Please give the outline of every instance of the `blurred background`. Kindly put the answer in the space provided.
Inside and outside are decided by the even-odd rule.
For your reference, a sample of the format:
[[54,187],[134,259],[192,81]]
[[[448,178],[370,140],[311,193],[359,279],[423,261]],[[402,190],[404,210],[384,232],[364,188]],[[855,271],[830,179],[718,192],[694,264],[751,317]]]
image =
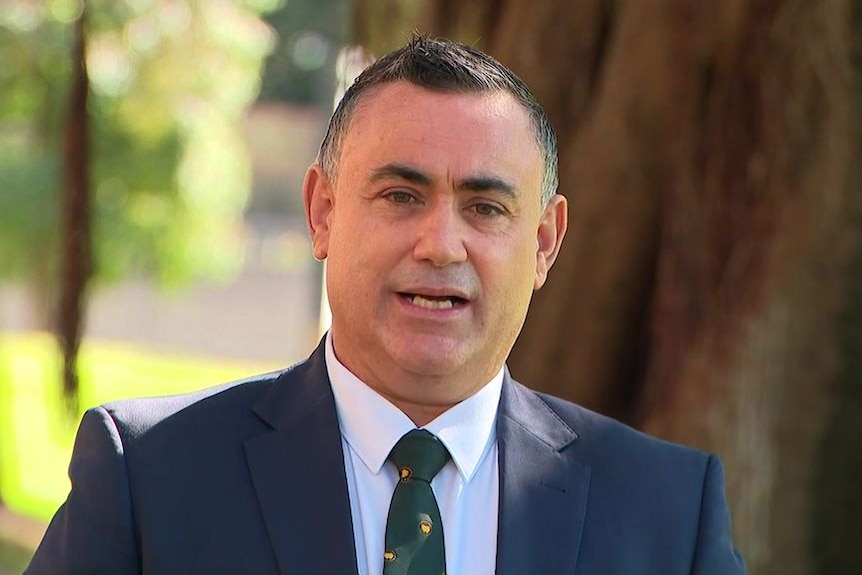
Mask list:
[[753,574],[862,574],[862,273],[859,144],[861,3],[857,0],[542,0],[0,0],[0,574],[21,572],[69,485],[65,473],[82,410],[121,397],[177,393],[288,365],[310,353],[321,332],[321,266],[311,258],[301,203],[301,185],[339,91],[360,71],[368,53],[381,54],[404,43],[414,29],[480,46],[523,77],[545,106],[560,139],[561,190],[570,200],[570,233],[546,288],[539,292],[509,364],[515,377],[535,388],[561,395],[656,435],[718,453],[725,464],[735,537]]

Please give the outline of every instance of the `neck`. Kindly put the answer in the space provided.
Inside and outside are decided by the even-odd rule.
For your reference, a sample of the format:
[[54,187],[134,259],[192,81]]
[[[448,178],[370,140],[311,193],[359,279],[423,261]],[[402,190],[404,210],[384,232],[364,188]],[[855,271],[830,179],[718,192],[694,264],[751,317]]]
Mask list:
[[394,405],[401,411],[418,427],[423,427],[438,417],[443,413],[455,405],[455,404],[439,406],[431,406],[397,399],[377,391],[384,397]]
[[375,370],[373,366],[361,362],[357,364],[348,357],[340,356],[333,345],[336,360],[361,381],[400,410],[418,427],[426,425],[454,406],[475,394],[491,381],[499,370],[499,366],[495,369],[487,368],[480,373],[473,370],[461,370],[456,374],[432,375],[415,373],[397,369]]
[[360,380],[399,409],[418,427],[426,425],[457,404],[475,394],[491,380],[493,374],[486,377],[471,378],[470,383],[455,381],[451,378],[410,377],[405,374],[394,379],[402,383],[398,386],[386,385],[390,379],[383,380],[353,371],[350,366],[345,364]]

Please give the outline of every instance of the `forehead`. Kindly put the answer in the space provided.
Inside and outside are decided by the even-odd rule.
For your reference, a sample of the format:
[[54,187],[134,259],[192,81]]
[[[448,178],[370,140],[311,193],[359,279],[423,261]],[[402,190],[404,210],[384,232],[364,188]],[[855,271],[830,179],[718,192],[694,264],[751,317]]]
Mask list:
[[494,172],[527,182],[537,177],[541,180],[543,165],[541,154],[529,114],[509,93],[502,91],[475,93],[457,93],[433,91],[405,82],[388,83],[363,96],[353,115],[342,143],[340,169],[374,169],[366,164],[394,162],[409,163],[433,172],[444,170],[449,176],[479,171]]

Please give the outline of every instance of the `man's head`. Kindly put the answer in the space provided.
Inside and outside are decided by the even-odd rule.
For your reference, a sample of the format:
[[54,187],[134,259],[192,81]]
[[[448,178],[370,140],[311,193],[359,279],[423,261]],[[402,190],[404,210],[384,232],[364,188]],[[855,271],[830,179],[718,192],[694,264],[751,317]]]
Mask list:
[[[399,58],[410,59],[409,70],[422,81],[405,80],[401,73],[347,93],[353,103],[341,104],[331,127],[319,161],[309,168],[304,185],[305,209],[315,257],[327,260],[327,288],[333,320],[331,333],[337,357],[347,368],[421,425],[478,390],[501,368],[522,326],[533,291],[542,286],[559,249],[567,225],[566,200],[559,194],[543,199],[549,178],[545,140],[536,136],[546,120],[520,80],[486,56],[458,44],[415,39],[408,47],[382,59],[358,79],[361,83],[399,67]],[[481,68],[487,90],[463,79],[475,75],[474,64]],[[522,87],[514,93],[509,85]]]
[[466,45],[414,35],[408,44],[376,61],[366,68],[344,94],[332,116],[318,155],[318,161],[329,178],[334,181],[337,175],[342,142],[357,108],[365,97],[384,84],[402,81],[434,91],[453,93],[484,93],[500,91],[507,92],[528,112],[535,131],[535,136],[543,157],[544,170],[542,188],[543,208],[556,192],[558,184],[556,136],[546,114],[524,82],[496,60],[480,51]]

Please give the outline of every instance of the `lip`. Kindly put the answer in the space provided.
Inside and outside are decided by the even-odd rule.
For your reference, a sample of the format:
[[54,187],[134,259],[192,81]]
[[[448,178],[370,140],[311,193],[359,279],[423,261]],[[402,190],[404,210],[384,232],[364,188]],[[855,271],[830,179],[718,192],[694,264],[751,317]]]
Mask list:
[[438,298],[445,297],[454,297],[464,301],[464,303],[469,303],[472,299],[469,293],[460,288],[452,286],[407,286],[407,287],[396,289],[396,293],[400,296],[407,294]]
[[[407,315],[418,318],[443,320],[448,319],[453,319],[460,316],[468,311],[472,302],[468,299],[449,291],[445,291],[438,293],[430,293],[426,290],[408,291],[398,291],[394,294],[400,308]],[[437,297],[452,296],[460,298],[461,301],[449,308],[426,308],[414,304],[406,294]]]

